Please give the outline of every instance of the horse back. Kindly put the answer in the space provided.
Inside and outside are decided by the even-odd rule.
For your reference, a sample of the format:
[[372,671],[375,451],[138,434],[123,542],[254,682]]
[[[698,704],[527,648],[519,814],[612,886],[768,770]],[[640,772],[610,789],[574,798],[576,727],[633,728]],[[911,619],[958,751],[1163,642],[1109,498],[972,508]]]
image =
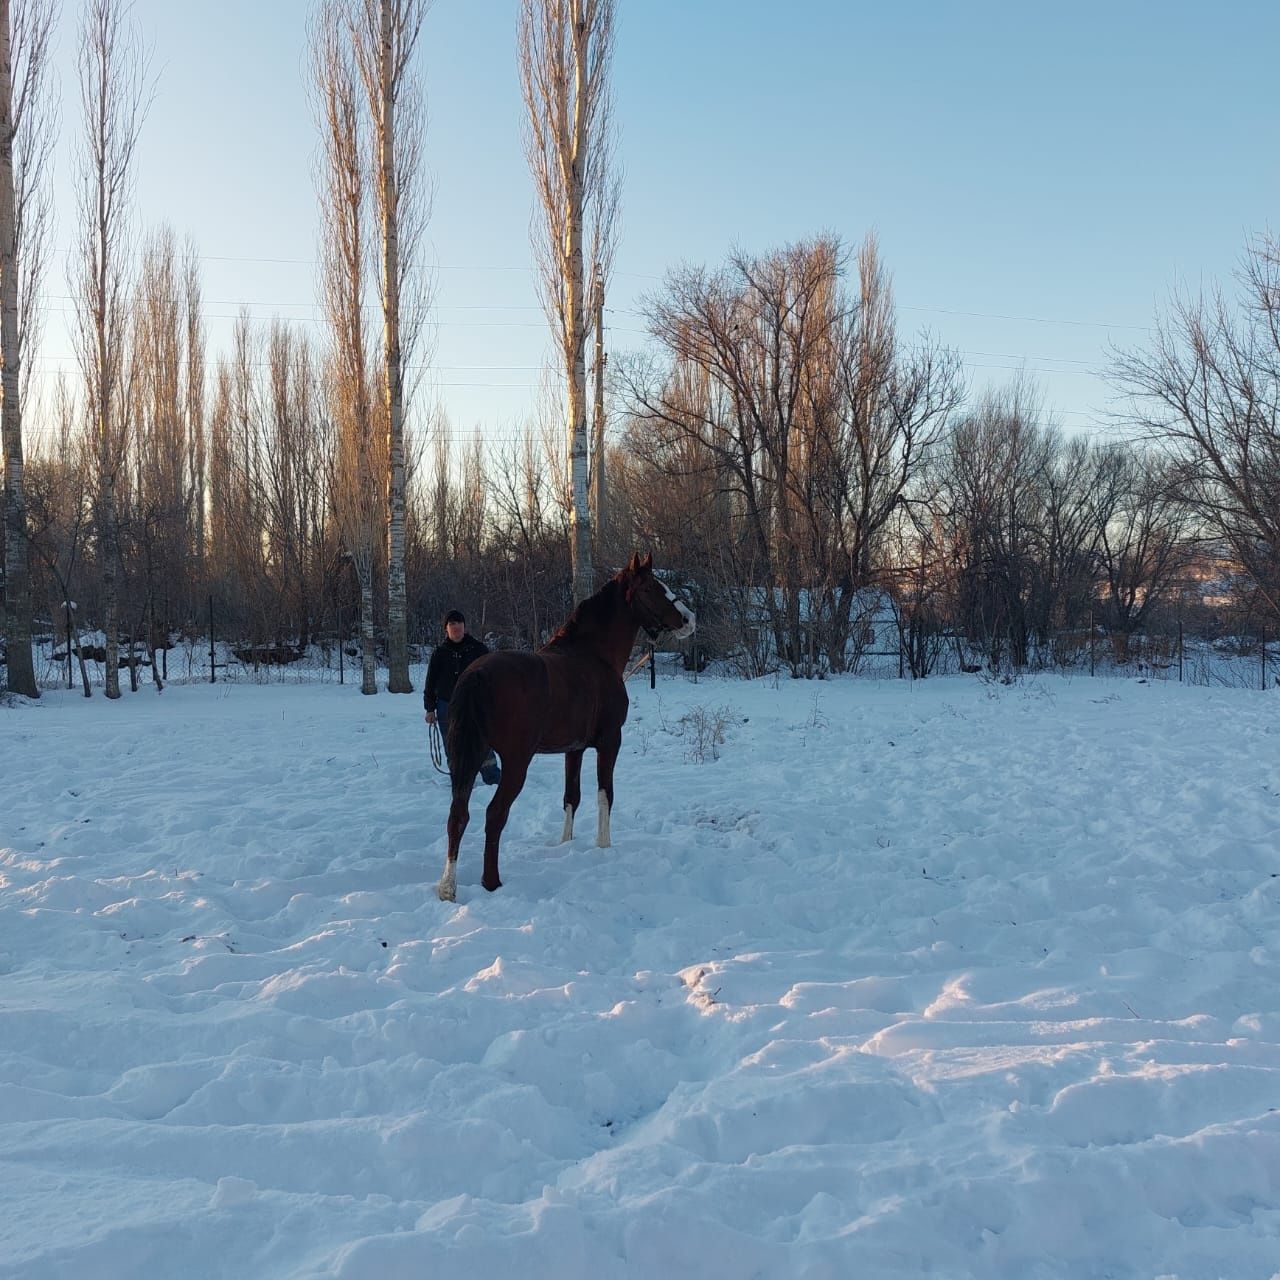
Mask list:
[[487,736],[500,756],[505,752],[558,753],[596,746],[601,735],[619,730],[626,718],[629,700],[621,677],[605,662],[590,654],[503,652],[488,653],[465,669],[459,681],[454,700],[471,701],[469,686],[484,686],[491,718]]

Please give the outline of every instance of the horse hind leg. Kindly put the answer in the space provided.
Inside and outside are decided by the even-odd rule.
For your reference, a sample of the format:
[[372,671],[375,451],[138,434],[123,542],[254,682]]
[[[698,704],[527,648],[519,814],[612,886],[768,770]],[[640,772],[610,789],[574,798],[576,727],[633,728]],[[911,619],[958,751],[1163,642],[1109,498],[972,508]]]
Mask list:
[[503,773],[495,794],[486,809],[484,863],[481,883],[486,890],[492,892],[501,887],[499,872],[499,848],[501,833],[505,827],[511,806],[523,788],[531,756],[504,760]]
[[580,750],[566,753],[565,760],[565,774],[564,807],[565,820],[561,840],[561,844],[570,841],[573,837],[574,821],[576,812],[581,800],[581,770],[584,752]]
[[448,846],[445,867],[437,887],[437,893],[440,900],[450,902],[456,901],[456,865],[461,840],[469,821],[469,799],[473,784],[455,790],[447,823]]

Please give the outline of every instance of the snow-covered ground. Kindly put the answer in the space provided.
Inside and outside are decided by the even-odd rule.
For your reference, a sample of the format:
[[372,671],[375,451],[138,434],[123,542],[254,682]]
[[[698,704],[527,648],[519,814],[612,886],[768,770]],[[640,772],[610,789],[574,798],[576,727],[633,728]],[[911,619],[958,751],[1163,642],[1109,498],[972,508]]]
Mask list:
[[457,906],[436,901],[448,789],[429,766],[420,697],[363,699],[352,686],[148,686],[114,704],[55,691],[0,718],[0,1277],[422,1280],[810,1277],[1271,1277],[1280,1267],[1280,694],[1082,679],[731,683],[633,682],[633,709],[619,765],[612,850],[594,848],[594,799],[585,802],[574,843],[559,847],[561,761],[537,760],[504,838],[502,891],[479,889],[483,789],[463,848]]

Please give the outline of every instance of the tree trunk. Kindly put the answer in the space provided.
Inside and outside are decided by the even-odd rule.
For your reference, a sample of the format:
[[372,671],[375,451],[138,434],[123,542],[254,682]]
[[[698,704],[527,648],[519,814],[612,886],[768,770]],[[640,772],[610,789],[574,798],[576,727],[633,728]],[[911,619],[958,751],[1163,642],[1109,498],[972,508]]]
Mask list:
[[376,657],[374,627],[374,599],[370,573],[361,578],[361,582],[362,687],[361,692],[366,695],[377,693],[376,674]]
[[73,620],[72,626],[73,630],[75,651],[81,676],[84,697],[88,698],[92,696],[91,685],[80,639],[79,624]]
[[604,404],[604,377],[607,358],[604,351],[603,318],[604,287],[600,268],[598,263],[595,269],[595,283],[593,304],[595,340],[594,414],[591,468],[592,484],[591,514],[598,553],[602,553],[604,542],[605,512],[605,460],[604,445],[605,427]]
[[587,27],[582,0],[572,0],[572,16],[575,86],[574,116],[572,137],[565,140],[569,153],[567,274],[567,327],[570,344],[569,413],[569,447],[572,496],[571,523],[571,548],[574,603],[580,603],[593,593],[592,535],[589,493],[589,467],[585,345],[586,331],[583,236],[584,210],[584,180],[587,158],[585,116],[587,101]]
[[395,96],[392,83],[393,57],[391,0],[381,0],[381,103],[380,154],[383,224],[383,277],[385,388],[388,424],[388,511],[387,534],[388,574],[388,692],[412,693],[408,662],[405,566],[405,471],[403,377],[400,326],[400,295],[399,196],[397,176]]
[[146,628],[147,644],[147,651],[150,659],[153,682],[158,693],[163,691],[164,684],[160,669],[155,641],[156,635],[156,627],[154,603],[154,598],[148,603],[149,621]]
[[3,406],[0,416],[0,433],[4,456],[4,584],[8,690],[33,698],[39,696],[32,652],[28,532],[23,477],[23,449],[20,405],[17,244],[14,184],[10,0],[0,0],[0,354]]
[[98,545],[102,590],[105,657],[105,697],[117,700],[121,695],[119,680],[119,605],[117,579],[117,565],[119,558],[115,464],[111,457],[107,425],[105,421],[99,423],[100,441],[99,463],[101,493],[98,538]]

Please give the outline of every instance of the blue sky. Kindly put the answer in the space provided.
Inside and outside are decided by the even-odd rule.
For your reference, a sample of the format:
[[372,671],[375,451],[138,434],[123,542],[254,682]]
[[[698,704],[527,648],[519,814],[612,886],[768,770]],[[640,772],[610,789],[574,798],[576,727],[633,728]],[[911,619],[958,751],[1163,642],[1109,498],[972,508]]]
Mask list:
[[[876,230],[907,333],[926,328],[962,352],[975,390],[1026,363],[1066,428],[1098,432],[1114,396],[1096,375],[1111,344],[1140,344],[1170,289],[1229,279],[1248,235],[1280,224],[1280,99],[1274,79],[1280,5],[1260,0],[1220,3],[843,3],[815,0],[620,0],[615,87],[624,183],[621,237],[609,315],[609,350],[619,353],[645,344],[636,308],[675,263],[720,263],[733,245],[760,251],[825,229],[854,244]],[[305,82],[308,0],[136,0],[135,11],[151,43],[157,91],[138,152],[138,224],[169,223],[203,253],[210,344],[224,344],[240,303],[314,324],[315,136]],[[421,403],[438,396],[460,438],[479,426],[494,440],[515,434],[532,414],[550,344],[528,270],[531,190],[522,151],[513,0],[434,0],[422,38],[430,117],[426,158],[436,192],[427,249],[436,268],[434,349]],[[59,65],[64,100],[58,176],[60,247],[73,238],[70,156],[79,122],[72,56],[78,6],[66,0]],[[62,311],[51,311],[42,369],[71,368]],[[63,258],[56,258],[47,283],[54,309],[67,307]]]

